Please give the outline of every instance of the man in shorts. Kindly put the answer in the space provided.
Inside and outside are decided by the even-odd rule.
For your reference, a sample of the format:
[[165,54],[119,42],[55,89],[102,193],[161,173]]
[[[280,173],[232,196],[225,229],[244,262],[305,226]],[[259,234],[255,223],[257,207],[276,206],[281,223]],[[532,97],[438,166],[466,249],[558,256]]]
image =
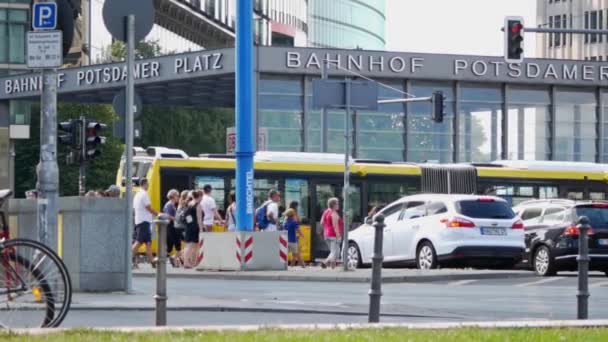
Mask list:
[[133,268],[138,268],[137,259],[138,251],[141,245],[145,245],[147,258],[154,268],[155,264],[153,258],[151,245],[152,237],[151,224],[155,218],[159,213],[151,207],[151,202],[147,192],[148,186],[148,182],[145,178],[140,180],[140,189],[134,197],[133,202],[135,225],[134,233],[135,241],[132,246],[133,264]]

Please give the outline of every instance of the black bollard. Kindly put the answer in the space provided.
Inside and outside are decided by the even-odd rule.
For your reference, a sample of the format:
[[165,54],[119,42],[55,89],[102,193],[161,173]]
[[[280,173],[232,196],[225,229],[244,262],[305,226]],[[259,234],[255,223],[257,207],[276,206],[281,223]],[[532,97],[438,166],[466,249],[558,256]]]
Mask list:
[[589,219],[585,216],[580,216],[577,227],[579,230],[579,253],[577,258],[578,264],[578,281],[577,304],[577,319],[588,319],[588,299],[590,295],[588,287],[588,274],[590,258],[589,256],[588,241],[588,232],[590,228]]
[[167,321],[167,304],[166,306],[167,298],[167,269],[166,271],[167,263],[167,228],[169,221],[161,219],[159,220],[155,220],[154,222],[158,228],[157,241],[157,253],[156,276],[156,294],[154,297],[156,301],[156,326],[165,326]]
[[372,257],[372,270],[371,287],[369,293],[370,300],[368,320],[369,323],[379,323],[380,319],[380,305],[382,293],[381,290],[381,284],[382,280],[381,276],[383,257],[382,253],[383,249],[383,234],[385,225],[384,222],[384,216],[380,214],[381,215],[376,216],[374,226],[375,230],[374,249]]

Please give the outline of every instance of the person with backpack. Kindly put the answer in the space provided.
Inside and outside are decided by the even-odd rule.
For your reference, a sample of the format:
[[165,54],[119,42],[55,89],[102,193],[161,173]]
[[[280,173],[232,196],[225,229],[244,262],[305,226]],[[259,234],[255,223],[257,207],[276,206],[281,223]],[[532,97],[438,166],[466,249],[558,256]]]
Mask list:
[[[176,252],[175,255],[179,254],[181,250],[181,240],[178,236],[176,230],[175,225],[177,213],[177,208],[180,196],[179,192],[175,189],[171,189],[167,194],[167,201],[164,206],[162,211],[165,216],[169,221],[167,228],[167,242],[167,254],[170,254],[175,247]],[[176,266],[174,257],[170,257],[169,259],[174,268]]]
[[328,201],[328,207],[322,215],[321,220],[325,239],[330,251],[329,255],[324,262],[321,263],[322,268],[326,268],[329,265],[332,269],[335,268],[340,254],[340,245],[342,237],[343,227],[343,223],[338,211],[339,209],[339,200],[336,198],[330,198]]
[[271,189],[268,194],[268,200],[261,205],[256,211],[255,219],[256,221],[256,228],[261,231],[277,231],[279,226],[279,208],[280,194],[276,189]]
[[172,260],[173,267],[181,267],[184,263],[183,252],[181,248],[187,224],[184,219],[184,214],[188,206],[188,201],[189,191],[185,190],[181,192],[177,206],[175,218],[174,222],[175,232],[175,237],[180,248]]

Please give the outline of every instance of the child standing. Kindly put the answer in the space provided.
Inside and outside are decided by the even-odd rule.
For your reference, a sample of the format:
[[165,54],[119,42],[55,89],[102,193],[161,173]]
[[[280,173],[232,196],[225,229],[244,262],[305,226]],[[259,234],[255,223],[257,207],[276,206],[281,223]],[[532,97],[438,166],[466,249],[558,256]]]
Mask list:
[[295,266],[297,261],[300,266],[305,267],[304,263],[300,254],[298,241],[302,236],[302,235],[297,218],[297,214],[294,209],[290,208],[285,213],[286,220],[285,221],[284,228],[288,233],[288,248],[292,255],[292,259],[290,262],[290,266]]

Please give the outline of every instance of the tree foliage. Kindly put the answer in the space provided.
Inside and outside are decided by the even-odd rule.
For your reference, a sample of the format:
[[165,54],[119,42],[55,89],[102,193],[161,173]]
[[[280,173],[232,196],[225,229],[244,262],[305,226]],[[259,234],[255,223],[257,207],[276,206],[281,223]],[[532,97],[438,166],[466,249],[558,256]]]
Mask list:
[[[15,190],[18,197],[24,196],[25,191],[35,188],[37,176],[35,170],[39,160],[40,138],[39,134],[40,130],[40,111],[39,104],[32,107],[31,136],[30,140],[21,140],[16,143],[15,170]],[[112,136],[110,130],[103,131],[103,135],[108,138],[105,144],[101,148],[101,156],[93,161],[87,162],[86,172],[87,180],[87,189],[104,189],[115,182],[118,167],[123,148],[122,144]],[[61,103],[58,106],[58,122],[65,121],[82,116],[110,125],[116,118],[111,106],[107,105],[89,104]],[[57,158],[60,174],[60,180],[59,192],[61,196],[72,196],[78,194],[78,181],[79,169],[78,165],[67,165],[66,160],[68,151],[67,147],[59,145]]]

